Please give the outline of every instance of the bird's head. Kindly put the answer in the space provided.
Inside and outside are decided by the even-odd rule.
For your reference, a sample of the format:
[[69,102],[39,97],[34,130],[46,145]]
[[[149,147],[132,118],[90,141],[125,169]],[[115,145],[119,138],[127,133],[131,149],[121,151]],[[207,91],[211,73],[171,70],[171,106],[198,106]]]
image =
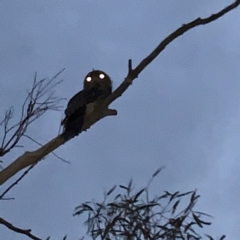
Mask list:
[[104,71],[98,70],[94,70],[90,72],[86,75],[86,76],[84,80],[84,89],[88,90],[89,89],[96,88],[103,91],[106,95],[111,94],[112,90],[112,82],[110,78]]

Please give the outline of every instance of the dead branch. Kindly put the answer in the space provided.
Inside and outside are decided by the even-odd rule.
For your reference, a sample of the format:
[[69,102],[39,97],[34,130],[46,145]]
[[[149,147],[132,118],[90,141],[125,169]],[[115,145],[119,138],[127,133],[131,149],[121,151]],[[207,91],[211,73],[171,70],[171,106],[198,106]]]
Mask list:
[[35,75],[32,87],[27,96],[22,106],[21,112],[21,116],[19,122],[10,126],[10,121],[14,114],[13,107],[6,111],[4,119],[1,121],[0,125],[3,125],[4,131],[1,145],[0,150],[0,156],[4,156],[7,153],[12,149],[17,146],[18,143],[22,137],[26,132],[30,124],[39,118],[49,110],[61,110],[59,103],[62,99],[55,96],[55,92],[54,89],[57,85],[61,83],[62,81],[57,80],[58,76],[65,70],[63,69],[54,76],[53,78],[49,79],[45,78],[37,81],[37,72]]
[[[66,163],[70,164],[72,163],[64,159],[58,155],[54,152],[51,152],[55,157],[62,161]],[[44,145],[40,143],[31,137],[25,134],[23,136],[29,139],[33,142],[40,146],[42,146]],[[0,198],[1,200],[1,196]]]
[[[128,73],[126,78],[114,92],[102,103],[89,115],[87,115],[84,122],[83,131],[85,131],[98,121],[103,118],[107,116],[117,115],[117,110],[108,109],[108,107],[111,103],[122,95],[143,70],[145,68],[164,50],[167,45],[180,36],[191,29],[197,26],[204,25],[214,21],[221,17],[225,14],[236,8],[240,5],[240,0],[236,0],[236,1],[228,6],[217,13],[213,14],[209,17],[205,18],[199,18],[189,23],[183,25],[164,39],[145,59],[144,58],[134,70],[132,67],[132,62],[133,61],[129,60],[128,65]],[[37,150],[32,152],[26,152],[7,167],[0,172],[0,185],[1,185],[10,178],[18,172],[24,168],[36,163],[51,152],[57,148],[61,145],[65,143],[64,139],[59,135],[48,143]]]
[[41,240],[41,239],[37,237],[32,234],[31,233],[31,229],[23,229],[16,227],[9,222],[0,217],[0,224],[1,224],[5,226],[11,230],[15,232],[23,234],[34,240]]
[[240,5],[240,0],[236,0],[236,1],[218,12],[206,18],[198,18],[186,24],[184,24],[179,28],[173,32],[162,41],[148,56],[141,61],[135,69],[132,69],[132,62],[133,61],[129,60],[128,69],[128,74],[124,81],[122,83],[109,97],[106,102],[107,106],[108,105],[121,96],[132,83],[134,79],[138,77],[138,76],[160,53],[174,40],[182,35],[189,30],[198,26],[207,24],[216,20],[232,10],[236,8]]

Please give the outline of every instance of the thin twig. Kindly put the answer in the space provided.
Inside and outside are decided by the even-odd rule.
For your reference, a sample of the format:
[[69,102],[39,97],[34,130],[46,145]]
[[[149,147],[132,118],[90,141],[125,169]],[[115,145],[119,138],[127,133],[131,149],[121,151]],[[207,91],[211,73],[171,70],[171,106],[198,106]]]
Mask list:
[[14,200],[16,198],[0,198],[0,200]]
[[[40,143],[31,137],[25,134],[23,136],[29,139],[40,146],[42,146],[44,145]],[[51,152],[52,154],[60,160],[66,163],[70,164],[72,163],[62,158],[55,153],[53,152]]]
[[34,164],[30,166],[19,178],[6,189],[0,196],[0,200],[4,199],[3,198],[6,194],[8,192],[16,185],[23,179],[23,177],[27,175],[27,173],[37,164]]

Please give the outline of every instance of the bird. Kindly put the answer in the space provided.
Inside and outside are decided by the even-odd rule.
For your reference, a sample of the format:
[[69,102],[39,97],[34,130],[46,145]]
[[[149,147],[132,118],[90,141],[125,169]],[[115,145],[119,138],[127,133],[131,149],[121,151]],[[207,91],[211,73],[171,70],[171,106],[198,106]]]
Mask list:
[[84,119],[88,109],[87,107],[91,105],[92,106],[100,100],[106,99],[112,92],[112,81],[108,74],[101,70],[93,70],[86,75],[83,82],[83,89],[73,96],[69,101],[65,110],[65,117],[60,124],[63,126],[63,131],[62,136],[64,139],[66,141],[78,135],[81,131],[84,123]]

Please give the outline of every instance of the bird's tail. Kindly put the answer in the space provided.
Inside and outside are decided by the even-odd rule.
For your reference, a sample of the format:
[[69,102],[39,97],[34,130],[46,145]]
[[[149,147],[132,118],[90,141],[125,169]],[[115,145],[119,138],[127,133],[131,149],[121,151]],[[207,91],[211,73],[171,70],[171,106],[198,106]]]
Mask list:
[[75,136],[79,135],[82,129],[82,128],[84,121],[84,115],[74,119],[75,120],[65,118],[62,122],[64,126],[64,129],[62,134],[61,135],[64,139],[66,141],[70,140],[70,139],[75,137]]

